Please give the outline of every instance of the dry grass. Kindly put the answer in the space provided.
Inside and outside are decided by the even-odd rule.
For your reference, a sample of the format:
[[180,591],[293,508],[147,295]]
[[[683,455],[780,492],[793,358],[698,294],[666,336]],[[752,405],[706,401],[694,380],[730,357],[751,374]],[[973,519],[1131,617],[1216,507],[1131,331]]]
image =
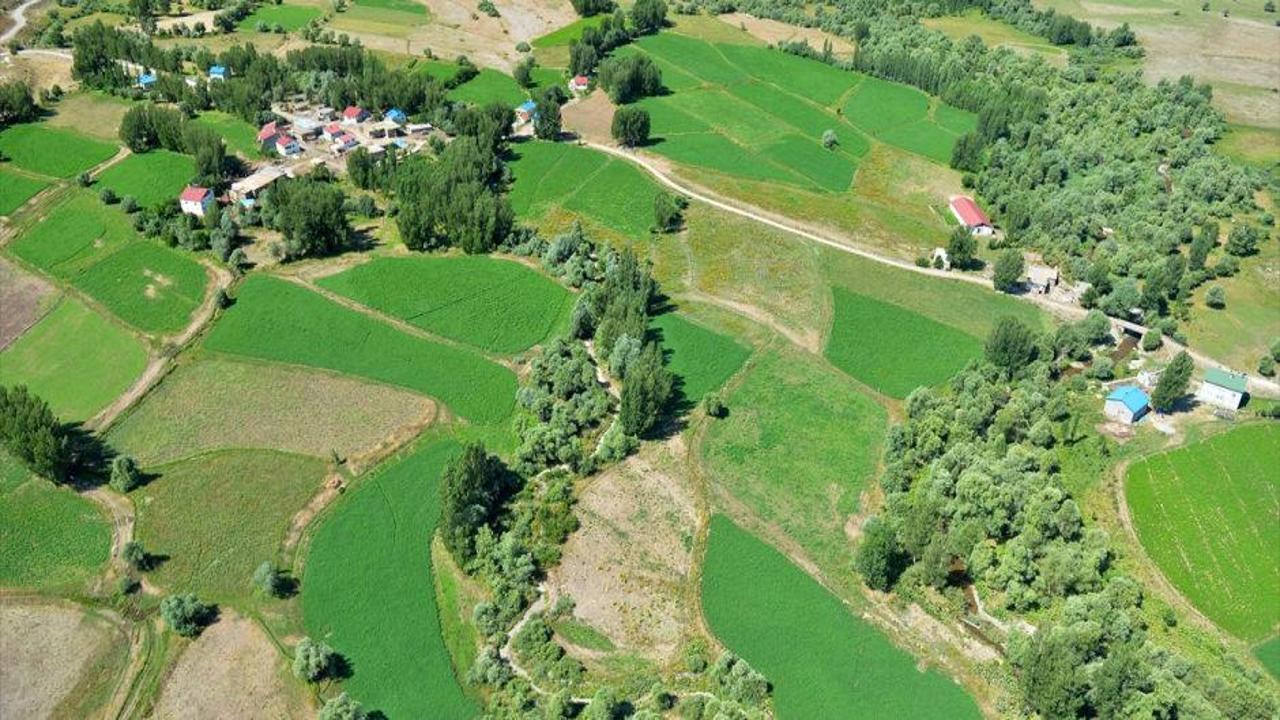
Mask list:
[[844,59],[851,58],[857,47],[847,39],[813,28],[804,28],[770,19],[757,18],[747,14],[735,12],[716,16],[719,20],[741,29],[752,36],[772,45],[782,42],[804,41],[816,49],[821,49],[826,42],[830,42],[835,56]]
[[66,96],[53,106],[54,114],[43,122],[50,126],[71,129],[103,140],[118,141],[118,125],[131,104],[122,100],[96,92],[81,92]]
[[0,350],[6,348],[26,330],[36,323],[52,306],[57,297],[54,286],[36,276],[25,272],[9,261],[0,258],[0,307],[5,309],[0,315]]
[[65,90],[72,88],[75,84],[71,75],[72,61],[68,58],[41,54],[9,57],[0,65],[0,80],[18,80],[28,84],[37,91],[58,85]]
[[82,678],[90,668],[103,662],[112,645],[127,642],[107,620],[86,613],[71,604],[35,604],[17,600],[0,600],[0,718],[23,718],[75,717],[64,705],[79,705],[73,695],[81,685]]

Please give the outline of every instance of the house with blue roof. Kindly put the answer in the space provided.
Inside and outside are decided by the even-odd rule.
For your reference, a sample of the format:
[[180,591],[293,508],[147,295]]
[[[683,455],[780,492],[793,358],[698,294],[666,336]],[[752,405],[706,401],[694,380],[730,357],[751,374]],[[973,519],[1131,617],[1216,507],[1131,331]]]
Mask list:
[[1128,424],[1137,423],[1150,409],[1150,401],[1148,395],[1139,387],[1132,385],[1123,385],[1113,389],[1106,399],[1103,413],[1110,419]]
[[208,75],[210,80],[226,80],[229,75],[229,73],[226,67],[219,65],[214,65],[209,68]]
[[384,113],[384,120],[396,123],[398,125],[403,125],[407,123],[407,116],[400,108],[391,108]]
[[157,77],[155,73],[141,73],[137,79],[137,86],[143,89],[149,89],[157,82]]
[[515,108],[516,126],[523,125],[535,119],[536,117],[536,105],[533,100],[528,100]]

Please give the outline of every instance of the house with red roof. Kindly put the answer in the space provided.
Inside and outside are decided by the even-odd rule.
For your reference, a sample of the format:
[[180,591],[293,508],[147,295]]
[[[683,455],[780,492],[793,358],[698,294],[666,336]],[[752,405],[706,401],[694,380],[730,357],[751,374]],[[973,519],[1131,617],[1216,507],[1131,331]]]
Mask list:
[[980,236],[988,236],[994,233],[994,228],[989,218],[979,207],[973,199],[966,196],[953,196],[950,201],[950,209],[956,220],[969,229],[972,234]]
[[275,136],[274,143],[275,149],[278,154],[285,157],[302,152],[302,147],[299,141],[291,135],[282,133]]
[[325,138],[332,141],[336,139],[341,134],[346,133],[346,132],[339,123],[334,122],[325,126],[322,131]]
[[363,122],[370,117],[370,113],[361,107],[355,106],[348,106],[342,113],[343,118],[342,122],[346,124],[358,124]]
[[585,75],[577,75],[568,81],[568,88],[571,93],[582,93],[587,91],[591,80]]
[[181,212],[203,218],[214,201],[214,195],[211,189],[197,186],[186,186],[179,197]]
[[260,144],[265,143],[273,139],[279,132],[278,124],[277,121],[272,121],[262,126],[257,136],[257,142]]

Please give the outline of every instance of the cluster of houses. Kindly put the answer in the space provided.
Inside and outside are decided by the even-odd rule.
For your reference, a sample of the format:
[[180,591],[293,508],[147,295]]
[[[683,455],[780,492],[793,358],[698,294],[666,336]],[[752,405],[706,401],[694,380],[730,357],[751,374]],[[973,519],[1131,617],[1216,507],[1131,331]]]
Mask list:
[[[1194,396],[1198,402],[1224,410],[1233,411],[1239,409],[1247,394],[1247,375],[1216,368],[1209,368]],[[1104,414],[1111,420],[1127,424],[1136,423],[1151,411],[1150,398],[1147,392],[1136,384],[1124,384],[1116,387],[1107,395],[1104,406]],[[1148,384],[1152,383],[1159,375],[1151,374],[1145,377]]]
[[[150,90],[156,83],[159,76],[154,72],[144,70],[136,76],[135,86],[143,90]],[[209,82],[224,81],[230,76],[230,71],[223,65],[213,65],[208,68],[206,76]],[[187,76],[184,82],[189,86],[193,87],[198,83],[198,78],[194,76]]]

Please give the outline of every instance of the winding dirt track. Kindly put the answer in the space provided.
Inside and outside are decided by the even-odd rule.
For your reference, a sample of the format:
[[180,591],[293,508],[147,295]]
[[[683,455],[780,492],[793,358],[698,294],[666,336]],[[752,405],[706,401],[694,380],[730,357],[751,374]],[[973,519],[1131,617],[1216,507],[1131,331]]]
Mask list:
[[42,0],[26,0],[11,11],[10,14],[14,21],[14,25],[2,33],[0,33],[0,45],[6,44],[12,39],[29,23],[26,14],[29,9]]

